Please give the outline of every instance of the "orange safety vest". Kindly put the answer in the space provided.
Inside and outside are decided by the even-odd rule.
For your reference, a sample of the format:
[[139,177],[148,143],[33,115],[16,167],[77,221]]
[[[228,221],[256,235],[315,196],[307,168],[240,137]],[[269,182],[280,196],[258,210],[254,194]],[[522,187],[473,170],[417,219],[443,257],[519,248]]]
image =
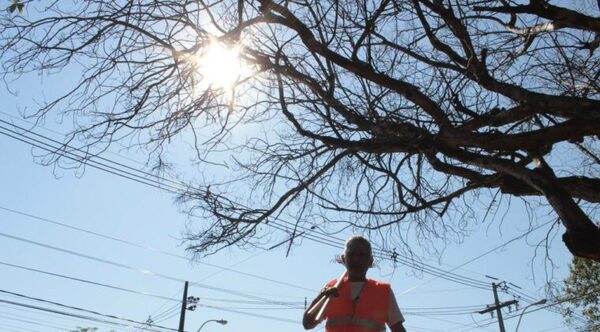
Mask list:
[[[376,332],[385,331],[385,326],[387,318],[390,301],[391,288],[389,284],[370,279],[365,282],[358,298],[354,302],[351,297],[351,288],[346,276],[338,288],[339,297],[332,297],[326,310],[326,332]],[[337,280],[333,280],[326,285],[329,287],[333,286]]]

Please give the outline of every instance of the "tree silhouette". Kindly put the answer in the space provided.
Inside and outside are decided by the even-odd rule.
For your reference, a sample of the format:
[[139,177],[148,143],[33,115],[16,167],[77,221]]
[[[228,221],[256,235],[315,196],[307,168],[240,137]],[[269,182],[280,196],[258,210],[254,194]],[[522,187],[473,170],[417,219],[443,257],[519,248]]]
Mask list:
[[[600,21],[595,1],[570,2],[493,0],[467,1],[418,0],[344,1],[334,0],[163,1],[95,1],[28,3],[22,16],[7,12],[1,18],[0,54],[5,82],[30,72],[59,73],[63,70],[80,70],[81,76],[58,97],[43,103],[32,116],[42,119],[55,109],[73,118],[78,125],[67,142],[84,142],[89,151],[104,151],[112,144],[141,145],[150,149],[150,166],[162,167],[170,162],[167,151],[172,140],[181,136],[193,144],[196,162],[216,165],[200,184],[190,180],[179,198],[190,206],[189,212],[208,220],[189,236],[190,248],[205,253],[229,246],[261,243],[270,232],[293,227],[292,239],[317,228],[331,233],[347,227],[374,234],[374,241],[389,249],[404,244],[411,233],[426,238],[443,238],[475,221],[471,201],[479,199],[493,206],[498,201],[483,197],[503,195],[545,199],[564,225],[563,242],[574,255],[600,260],[600,230],[594,223],[600,198],[598,139],[600,130],[599,65]],[[213,43],[241,46],[241,62],[251,70],[240,75],[234,87],[220,88],[207,84],[199,72],[197,58]],[[241,127],[255,134],[243,143],[232,138]],[[60,164],[67,144],[51,160]],[[228,177],[212,176],[227,171]]]

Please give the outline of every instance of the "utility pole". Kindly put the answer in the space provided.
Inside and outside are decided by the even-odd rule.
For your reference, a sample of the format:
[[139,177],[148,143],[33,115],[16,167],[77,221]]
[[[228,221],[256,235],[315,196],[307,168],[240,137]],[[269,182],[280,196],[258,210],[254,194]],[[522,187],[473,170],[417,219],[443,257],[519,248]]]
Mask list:
[[185,317],[185,313],[187,309],[187,299],[188,285],[188,281],[185,282],[185,283],[182,301],[181,311],[180,316],[179,327],[178,332],[184,332]]
[[494,301],[495,301],[494,305],[488,305],[486,309],[478,312],[480,314],[496,311],[498,318],[499,327],[501,332],[505,332],[505,329],[503,321],[502,313],[501,309],[504,307],[519,303],[517,300],[513,300],[500,303],[497,292],[498,285],[496,283],[492,283],[492,287],[494,295]]
[[497,292],[497,285],[493,282],[492,285],[494,296],[495,306],[497,313],[498,320],[499,324],[500,332],[505,332],[505,329],[503,321],[502,312]]

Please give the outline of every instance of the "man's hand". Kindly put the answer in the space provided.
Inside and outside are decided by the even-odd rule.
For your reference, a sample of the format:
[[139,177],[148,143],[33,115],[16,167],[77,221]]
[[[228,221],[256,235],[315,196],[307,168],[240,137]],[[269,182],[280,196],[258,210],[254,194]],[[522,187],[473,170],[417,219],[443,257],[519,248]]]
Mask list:
[[337,287],[326,287],[322,289],[320,293],[317,297],[318,298],[325,296],[337,297],[339,296],[339,292]]

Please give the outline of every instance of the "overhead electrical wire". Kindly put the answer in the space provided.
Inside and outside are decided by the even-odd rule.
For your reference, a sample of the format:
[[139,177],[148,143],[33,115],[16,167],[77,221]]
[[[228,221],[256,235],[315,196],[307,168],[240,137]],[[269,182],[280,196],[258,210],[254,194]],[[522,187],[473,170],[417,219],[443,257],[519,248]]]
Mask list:
[[[68,309],[70,309],[100,316],[129,323],[139,324],[143,326],[148,325],[144,322],[140,322],[130,319],[104,314],[94,311],[78,307],[67,305],[61,303],[38,298],[0,289],[0,293],[3,293],[16,296],[30,300],[32,300],[54,305]],[[249,313],[224,307],[201,304],[199,303],[197,306],[235,313],[285,322],[289,323],[298,324],[297,320],[288,319],[253,313]],[[154,324],[150,327],[146,328],[137,327],[149,331],[164,332],[155,330],[156,329],[172,331],[176,331],[178,330]],[[17,302],[0,299],[0,302],[4,303],[17,305],[37,309],[38,307]],[[65,313],[60,311],[44,308],[44,311],[48,311],[63,314]],[[129,324],[117,323],[123,326],[135,327]],[[80,317],[79,315],[73,315],[75,316]]]
[[19,269],[57,277],[79,282],[112,289],[135,294],[140,295],[151,297],[174,302],[181,303],[181,300],[153,294],[147,292],[137,291],[126,288],[89,280],[68,276],[64,274],[55,273],[51,272],[24,266],[0,261],[0,265],[2,265]]
[[[554,307],[568,301],[582,297],[587,296],[594,293],[600,293],[597,289],[592,291],[581,295],[569,297],[559,298],[554,299],[549,303],[545,305],[541,305],[538,307],[528,311],[520,314],[516,313],[512,315],[507,315],[503,320],[507,320],[518,317],[522,315],[525,316],[541,310],[544,310],[549,308]],[[474,325],[467,329],[461,330],[459,332],[464,332],[473,330],[479,328],[488,326],[492,324],[497,323],[497,318],[489,319],[477,321]]]
[[[83,164],[112,174],[121,177],[159,189],[168,191],[175,194],[180,194],[175,187],[156,181],[148,179],[141,175],[135,174],[135,172],[120,169],[117,167],[95,160],[92,155],[87,155],[81,156],[74,153],[75,152],[65,150],[61,151],[59,147],[55,147],[50,144],[28,136],[6,127],[0,124],[0,134],[10,137],[14,139],[38,148],[50,153],[55,154],[73,161],[83,163]],[[37,136],[45,137],[15,125],[10,124],[13,126],[26,131]],[[0,119],[0,123],[9,123]]]
[[[523,299],[529,304],[534,303],[539,300],[525,293],[515,285],[511,286],[512,285],[507,285],[506,289],[501,290],[507,294],[515,297],[519,299]],[[556,314],[562,315],[561,310],[552,306],[546,306],[545,309]],[[573,317],[578,320],[584,320],[583,316],[577,313],[573,313]]]
[[[385,251],[373,246],[373,257],[378,259],[390,261],[396,263],[400,263],[428,274],[453,282],[480,289],[489,289],[489,283],[479,280],[457,274],[450,271],[444,270],[423,262],[416,262],[412,259],[399,254]],[[328,234],[324,234],[329,238],[318,237],[316,238],[322,241],[321,243],[343,250],[345,240]],[[296,227],[306,232],[314,232],[309,235],[302,235],[310,240],[314,240],[315,233],[312,229],[299,225]],[[289,233],[297,226],[292,224],[291,226],[283,226],[277,225],[278,229],[283,230]],[[291,224],[285,221],[281,222]]]
[[33,320],[29,317],[24,317],[16,315],[13,314],[15,313],[10,313],[11,316],[0,315],[0,318],[5,319],[11,320],[15,321],[29,324],[43,327],[52,328],[65,331],[71,331],[71,330],[64,327],[60,327],[52,324],[54,322],[44,322],[39,320],[35,321]]
[[[541,228],[555,221],[548,221],[537,226],[531,229],[524,233],[512,238],[505,242],[473,258],[469,259],[469,260],[458,265],[453,267],[449,272],[452,272],[481,258],[496,251],[497,250],[504,247],[513,242],[524,237]],[[417,286],[419,287],[435,279],[435,277]],[[412,289],[417,288],[413,287]]]
[[[546,226],[555,221],[551,220],[550,221],[540,224],[524,233],[516,236],[493,248],[483,253],[476,256],[476,257],[472,258],[465,262],[453,267],[450,271],[450,273],[485,256],[494,252],[499,249],[504,247],[511,243],[528,235],[540,229],[545,226]],[[434,277],[416,286],[411,287],[411,288],[403,293],[411,292],[415,289],[422,286],[427,284],[432,281],[438,277]],[[537,301],[531,297],[531,302]]]
[[[27,332],[25,331],[32,332],[40,332],[42,331],[34,330],[29,328],[25,328],[21,326],[17,326],[5,323],[0,326],[0,331],[7,332]],[[14,328],[16,329],[11,329]]]
[[[151,275],[172,281],[183,283],[187,281],[179,277],[175,277],[165,274],[151,271],[147,269],[140,268],[89,255],[69,250],[19,237],[0,232],[0,237],[3,237],[30,244],[80,257],[95,261],[133,271],[147,275]],[[192,281],[189,281],[190,286],[195,286],[202,288],[209,289],[229,294],[256,300],[271,304],[286,306],[293,306],[290,302],[280,301],[276,301],[253,295],[247,294],[242,292],[204,284]]]
[[[77,162],[86,161],[91,161],[103,166],[113,169],[135,177],[142,177],[155,183],[163,185],[168,184],[172,189],[179,190],[187,187],[184,183],[141,170],[143,169],[130,166],[123,163],[112,160],[97,154],[93,154],[81,148],[74,147],[44,135],[37,133],[32,130],[22,127],[10,122],[0,119],[0,128],[14,135],[31,140],[41,146],[35,146],[52,153],[61,151],[65,153],[65,156],[75,157],[70,159]],[[33,135],[38,138],[33,138],[17,131],[18,130]],[[68,148],[71,150],[62,150],[62,148]],[[14,128],[7,128],[6,125]],[[49,141],[50,143],[42,141],[44,140]],[[32,145],[31,143],[26,143]]]
[[472,314],[472,311],[462,310],[463,311],[450,312],[452,311],[444,312],[415,312],[402,310],[403,315],[407,315],[422,316],[426,317],[437,316],[464,316]]
[[[109,165],[111,163],[126,168],[124,177],[143,184],[147,184],[153,187],[169,191],[175,194],[182,194],[187,188],[184,184],[154,175],[123,164],[114,162],[110,159],[83,151],[84,155],[79,155],[67,150],[61,150],[61,146],[66,146],[73,150],[81,152],[81,149],[68,146],[58,141],[6,121],[0,119],[0,123],[17,128],[17,129],[50,141],[58,146],[53,145],[28,136],[10,128],[0,125],[0,129],[9,131],[10,135],[0,131],[0,133],[42,149],[50,153],[54,153],[77,162],[84,162],[85,165],[97,168],[115,174],[120,168]],[[465,277],[450,273],[423,263],[415,264],[411,259],[395,255],[393,259],[386,256],[391,254],[382,251],[378,253],[378,249],[374,247],[374,256],[384,259],[395,260],[409,266],[451,281],[455,281],[464,284],[479,282],[487,288],[487,284],[472,278]],[[343,239],[335,238],[327,233],[321,233],[321,237],[307,234],[302,236],[325,245],[331,245],[332,238],[339,243],[333,247],[339,248],[343,248]],[[290,232],[289,226],[280,226],[272,222],[267,224],[268,225],[283,231]],[[169,182],[168,189],[163,187],[164,183],[154,180],[149,179],[146,177],[156,178],[162,181]],[[32,142],[17,138],[15,135],[31,140]],[[285,221],[277,220],[281,222],[297,227],[293,224]],[[308,231],[313,231],[300,225],[298,227]],[[137,177],[138,181],[131,176]],[[102,162],[95,160],[99,158]]]
[[[54,220],[42,217],[29,213],[17,210],[0,205],[0,209],[11,213],[27,217],[27,218],[65,228],[85,233],[105,239],[113,241],[130,246],[143,249],[179,259],[189,261],[187,257],[149,246],[123,239],[78,227]],[[226,271],[260,280],[307,291],[313,292],[314,290],[309,288],[269,278],[255,274],[249,273],[218,265],[201,261],[195,261],[195,263],[219,269],[219,270]]]
[[561,326],[563,325],[551,328],[548,328],[540,330],[536,330],[535,332],[551,332],[549,331],[556,332],[573,332],[569,329],[565,329],[565,326]]
[[197,304],[197,306],[207,308],[214,309],[222,311],[234,313],[259,318],[264,318],[293,324],[297,326],[298,324],[298,320],[294,320],[290,319],[275,317],[267,315],[260,314],[254,313],[250,313],[233,309],[230,309],[226,307],[217,306],[201,304]]
[[[36,121],[32,121],[28,120],[22,116],[17,116],[8,112],[0,110],[0,114],[2,114],[12,119],[28,125],[30,129],[27,130],[29,131],[34,128],[38,128],[54,135],[58,137],[64,137],[63,133],[56,130],[45,127]],[[106,150],[105,153],[113,155],[120,159],[124,159],[141,166],[145,166],[146,165],[142,162],[133,158],[108,150]],[[15,122],[9,122],[11,125]],[[48,136],[44,136],[50,139],[52,139]],[[56,139],[53,140],[58,142]]]
[[[587,292],[581,295],[565,297],[552,299],[549,304],[542,305],[526,312],[522,315],[527,315],[532,313],[562,304],[562,303],[571,301],[580,298],[594,294],[600,294],[600,289],[594,289],[592,290]],[[515,314],[515,315],[509,316],[505,319],[510,319],[520,316]]]
[[[0,303],[4,303],[9,304],[16,306],[37,310],[54,314],[80,319],[91,322],[110,325],[114,326],[127,327],[134,327],[133,325],[120,322],[116,322],[105,319],[82,315],[59,310],[56,310],[44,307],[22,303],[0,299]],[[140,328],[145,331],[158,332],[164,332],[164,330],[160,330],[149,328]]]
[[[475,279],[466,277],[423,263],[415,263],[412,259],[374,248],[374,257],[401,263],[408,266],[422,271],[425,273],[453,282],[462,284],[471,287],[488,290],[489,286],[488,283]],[[332,246],[339,249],[343,248],[343,239],[335,238],[329,234],[323,233],[319,236],[313,234],[303,234],[303,237],[322,244]],[[313,231],[313,229],[304,228],[285,221],[277,220],[291,226],[278,225],[272,222],[267,225],[291,234],[294,227],[308,231]],[[21,141],[38,147],[52,153],[52,151],[18,138],[13,135],[6,135]],[[156,182],[154,185],[150,184],[152,186],[160,189],[165,190],[164,186],[160,182]],[[73,158],[71,156],[70,160],[81,161],[81,157]],[[84,164],[94,167],[90,162],[89,158]],[[180,195],[181,191],[166,190]],[[95,167],[113,174],[115,173],[103,168]],[[339,243],[332,245],[332,239]],[[155,177],[155,175],[147,173],[143,174]],[[19,135],[19,132],[12,131],[13,134]],[[101,158],[106,161],[111,162],[109,159]],[[133,174],[126,172],[128,176]],[[137,181],[143,184],[149,183]],[[126,178],[131,179],[130,177],[124,176]],[[0,134],[6,134],[0,131]],[[115,171],[115,168],[109,168]],[[131,168],[131,170],[138,170]],[[180,190],[183,188],[176,188]],[[98,156],[94,156],[96,159]]]
[[[149,293],[136,291],[125,288],[97,282],[50,272],[26,267],[19,265],[2,262],[0,260],[0,265],[12,267],[45,274],[91,284],[117,290],[168,300],[178,303],[161,313],[151,317],[154,322],[160,322],[178,314],[180,301],[176,299],[155,295]],[[468,306],[438,307],[426,308],[428,307],[416,308],[406,307],[402,309],[405,314],[410,314],[426,316],[433,316],[456,315],[460,313],[467,314],[472,312],[484,305],[472,305]],[[202,297],[201,300],[228,302],[233,303],[260,304],[264,304],[263,302],[220,299]],[[253,307],[218,307],[233,310],[264,310],[269,309],[274,310],[278,308]],[[296,307],[288,307],[287,309],[303,310],[305,308],[298,303]]]
[[[118,326],[133,327],[135,326],[130,324],[146,324],[139,322],[133,320],[114,316],[101,314],[96,312],[81,308],[74,307],[70,309],[85,312],[103,317],[105,318],[100,318],[73,313],[65,311],[57,310],[24,303],[0,299],[0,303],[4,303],[22,307],[44,311],[66,316],[83,319],[95,322],[104,323]],[[142,330],[155,332],[174,331],[178,331],[175,329],[158,326],[154,326],[151,328],[144,327]],[[113,321],[118,320],[119,322]],[[109,318],[113,320],[108,320]]]
[[[29,319],[35,319],[39,322],[51,323],[55,323],[72,326],[80,326],[83,324],[87,324],[89,321],[79,318],[70,317],[42,311],[35,309],[28,308],[7,304],[0,304],[0,307],[9,310],[9,312],[3,312],[9,314],[14,317],[17,317]],[[111,327],[114,325],[110,325],[102,323],[94,322],[94,325],[98,327]],[[47,318],[52,318],[53,321],[46,319],[39,318],[39,316],[43,316]],[[15,314],[15,311],[24,313],[22,315]]]
[[[174,301],[170,300],[166,300],[162,305],[153,312],[149,314],[149,319],[152,319],[154,321],[161,322],[163,317],[170,314],[171,310],[175,309],[177,312],[181,305],[181,300]],[[177,290],[170,298],[172,298],[175,300],[173,297],[179,294],[184,292],[185,286]],[[169,302],[176,302],[176,303],[164,310],[161,310],[168,305]]]
[[437,307],[429,308],[420,308],[402,307],[403,314],[410,315],[433,316],[443,316],[464,315],[468,315],[486,305],[470,305],[468,306]]
[[[461,326],[458,328],[461,328],[467,326],[471,326],[464,323],[461,323],[442,318],[441,318],[437,316],[422,316],[427,318],[427,320],[433,320],[437,321],[444,322],[446,326],[449,324]],[[483,328],[482,331],[484,331],[495,332],[495,331]],[[449,331],[449,329],[447,326],[444,330],[445,332]],[[421,315],[416,315],[419,316]]]
[[[72,152],[82,150],[64,144],[40,134],[0,119],[0,133],[4,135],[66,158],[128,179],[176,194],[182,194],[188,189],[184,184],[160,177],[113,161],[107,158],[91,154],[87,152],[83,155]],[[396,253],[389,252],[374,248],[374,257],[400,263],[440,278],[453,282],[476,288],[485,289],[489,287],[486,282],[447,271],[425,263],[417,263],[412,259]],[[329,234],[324,233],[318,234],[313,229],[278,219],[265,225],[289,233],[293,233],[294,229],[300,229],[308,233],[301,236],[312,241],[338,248],[343,248],[343,239],[336,238]],[[35,139],[21,132],[36,136]],[[281,226],[277,222],[287,224]],[[51,142],[44,142],[41,138]],[[63,148],[68,147],[69,151]]]
[[154,316],[149,316],[149,317],[153,322],[160,323],[165,321],[175,316],[180,314],[180,304],[177,304],[172,307]]
[[[26,295],[19,293],[6,290],[0,288],[0,293],[6,294],[18,297],[20,298],[57,306],[63,308],[83,312],[87,314],[92,314],[116,320],[123,321],[130,323],[138,324],[141,323],[131,319],[100,313],[99,312],[75,306],[69,305],[36,297]],[[158,325],[152,326],[164,330],[169,330],[176,331],[178,330],[170,328]]]
[[[76,151],[83,152],[83,156],[67,150],[62,150],[38,139],[32,138],[0,124],[0,134],[4,135],[47,151],[77,162],[82,162],[86,165],[147,185],[176,194],[180,194],[187,189],[184,184],[130,167],[124,164],[115,162],[107,158],[91,154],[76,148],[68,147]],[[495,248],[449,271],[444,270],[425,263],[415,263],[411,258],[379,249],[374,247],[373,252],[374,257],[397,262],[422,271],[428,274],[453,282],[480,289],[489,289],[489,283],[457,274],[452,271],[496,250]],[[344,240],[322,232],[286,221],[277,219],[282,225],[272,222],[266,225],[291,234],[295,228],[305,232],[301,236],[315,242],[341,249],[343,245]],[[67,225],[63,224],[62,226],[138,247],[144,248],[172,256],[186,259],[185,257],[158,250],[145,246]],[[40,138],[46,139],[62,146],[62,143],[0,119],[0,122],[35,135]],[[20,213],[7,208],[0,207],[5,210],[13,212]],[[44,219],[35,216],[31,218]],[[235,273],[240,271],[231,270]],[[102,162],[95,160],[99,158]],[[544,225],[537,226],[536,229]],[[131,268],[124,265],[122,267]],[[60,223],[49,221],[56,224]],[[157,274],[162,277],[166,276]]]
[[[453,282],[476,288],[488,290],[489,284],[486,282],[457,274],[450,271],[444,270],[423,262],[416,262],[412,259],[397,253],[388,252],[373,246],[372,250],[374,258],[403,264],[407,266],[431,275]],[[300,225],[296,225],[287,221],[277,220],[289,226],[268,223],[273,227],[291,234],[295,228],[299,229],[305,232],[304,237],[310,240],[324,244],[338,249],[342,251],[344,247],[345,240],[328,234],[316,231],[310,228]],[[319,232],[321,235],[314,235]]]

